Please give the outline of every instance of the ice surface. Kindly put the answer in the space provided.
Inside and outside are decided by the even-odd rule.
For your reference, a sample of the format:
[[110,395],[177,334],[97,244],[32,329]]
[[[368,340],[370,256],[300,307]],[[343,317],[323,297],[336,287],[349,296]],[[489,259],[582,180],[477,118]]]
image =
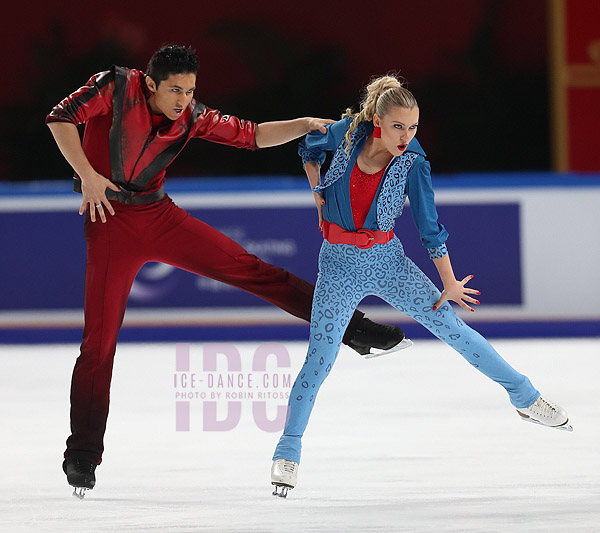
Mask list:
[[[285,500],[273,497],[269,477],[271,457],[280,433],[260,430],[252,417],[251,401],[243,401],[240,422],[230,431],[203,431],[203,400],[190,401],[189,431],[175,431],[175,344],[120,344],[115,364],[111,406],[103,462],[97,469],[97,486],[81,502],[72,497],[61,468],[64,441],[68,433],[68,389],[77,346],[0,346],[0,531],[64,532],[127,531],[193,532],[268,531],[382,531],[391,532],[600,531],[600,386],[600,339],[567,339],[563,340],[501,340],[492,343],[515,368],[528,375],[538,390],[567,409],[575,431],[568,433],[521,422],[501,388],[477,372],[452,350],[436,340],[418,340],[410,350],[366,362],[345,346],[320,393],[305,438],[298,485]],[[242,373],[259,375],[250,366],[259,343],[235,343],[242,357]],[[306,343],[284,343],[293,363],[288,371],[294,378],[304,359]],[[190,372],[203,373],[203,345],[190,345]],[[281,401],[270,402],[268,413],[273,417]],[[219,416],[227,416],[227,404],[218,403]]]

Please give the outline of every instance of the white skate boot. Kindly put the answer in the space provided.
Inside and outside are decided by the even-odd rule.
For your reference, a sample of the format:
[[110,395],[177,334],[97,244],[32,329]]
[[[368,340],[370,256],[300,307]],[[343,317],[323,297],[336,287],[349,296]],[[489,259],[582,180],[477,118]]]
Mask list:
[[573,431],[572,426],[568,424],[568,417],[566,411],[555,403],[547,400],[540,396],[533,404],[526,408],[519,408],[517,411],[523,421],[539,424],[557,429],[568,431]]
[[[297,483],[298,463],[289,460],[281,459],[273,460],[271,471],[271,481],[272,485],[275,485],[275,490],[272,494],[286,499],[288,489],[293,489]],[[277,492],[279,488],[281,488],[281,492]]]

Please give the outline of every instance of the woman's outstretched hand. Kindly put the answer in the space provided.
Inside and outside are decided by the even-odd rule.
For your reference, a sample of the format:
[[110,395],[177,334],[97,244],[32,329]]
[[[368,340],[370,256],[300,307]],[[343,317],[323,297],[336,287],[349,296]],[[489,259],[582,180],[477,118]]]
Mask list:
[[440,299],[434,304],[433,309],[436,310],[446,301],[453,301],[459,304],[463,308],[472,312],[475,310],[465,302],[469,302],[478,305],[481,303],[474,298],[467,295],[472,294],[480,295],[480,292],[475,289],[469,288],[465,286],[474,276],[470,275],[465,277],[462,281],[454,280],[454,282],[448,282],[444,285],[444,289]]

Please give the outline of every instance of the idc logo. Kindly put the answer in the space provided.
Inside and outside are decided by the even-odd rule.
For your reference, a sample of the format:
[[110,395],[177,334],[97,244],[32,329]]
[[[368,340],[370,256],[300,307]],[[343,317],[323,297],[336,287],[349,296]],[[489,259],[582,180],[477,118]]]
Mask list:
[[[281,431],[285,424],[289,394],[292,384],[290,371],[291,363],[289,354],[284,345],[279,343],[264,343],[257,347],[251,359],[242,356],[235,345],[226,343],[208,343],[201,346],[198,354],[191,357],[190,344],[176,344],[175,372],[173,378],[176,406],[176,431],[190,431],[192,417],[192,407],[202,409],[202,430],[207,431],[230,431],[236,428],[244,416],[251,416],[256,427],[264,431],[273,432]],[[199,369],[193,368],[199,363]]]

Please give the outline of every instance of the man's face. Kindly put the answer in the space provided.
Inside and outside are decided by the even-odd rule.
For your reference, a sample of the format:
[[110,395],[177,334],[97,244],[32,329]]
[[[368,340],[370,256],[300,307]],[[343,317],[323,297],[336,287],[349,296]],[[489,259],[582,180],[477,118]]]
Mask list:
[[196,80],[196,75],[192,73],[184,74],[172,74],[166,79],[161,82],[158,87],[152,78],[146,76],[146,82],[148,87],[152,94],[148,102],[153,113],[158,114],[164,114],[169,120],[177,120],[181,115],[192,99],[195,88]]

